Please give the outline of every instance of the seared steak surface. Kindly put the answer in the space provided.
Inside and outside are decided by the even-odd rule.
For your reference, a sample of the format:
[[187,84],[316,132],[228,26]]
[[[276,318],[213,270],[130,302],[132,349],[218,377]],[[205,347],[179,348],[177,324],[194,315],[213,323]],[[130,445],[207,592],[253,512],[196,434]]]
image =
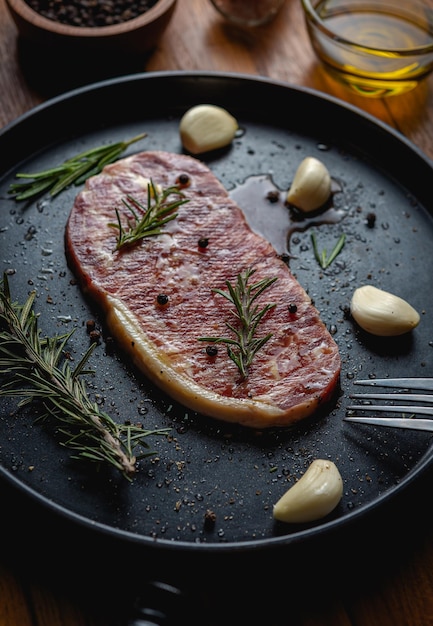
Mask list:
[[[166,152],[144,152],[120,160],[106,167],[102,173],[91,178],[77,196],[66,226],[66,250],[68,261],[83,289],[102,308],[111,333],[144,374],[171,396],[188,407],[215,418],[259,428],[289,425],[310,415],[331,398],[338,382],[341,364],[338,349],[307,294],[268,241],[251,230],[242,212],[207,166],[195,158]],[[234,337],[225,322],[236,325],[232,304],[213,289],[227,290],[226,281],[236,284],[237,276],[249,268],[255,271],[250,282],[276,277],[276,281],[258,297],[260,309],[269,303],[277,303],[257,327],[257,338],[272,333],[272,337],[257,353],[243,381],[234,362],[229,358],[225,344],[218,344],[217,355],[209,355],[200,337]],[[143,239],[135,245],[115,251],[117,230],[107,225],[116,221],[116,207],[124,224],[131,216],[121,200],[130,195],[146,207],[149,180],[165,189],[186,179],[189,183],[181,189],[188,202],[179,207],[178,216],[164,227],[162,234]],[[169,298],[165,306],[158,302],[162,293]]]

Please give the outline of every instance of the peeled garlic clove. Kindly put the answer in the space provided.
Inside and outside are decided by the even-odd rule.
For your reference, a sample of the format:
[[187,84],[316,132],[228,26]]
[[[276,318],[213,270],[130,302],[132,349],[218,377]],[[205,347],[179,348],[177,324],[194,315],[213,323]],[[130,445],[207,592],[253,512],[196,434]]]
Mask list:
[[192,107],[184,114],[180,121],[179,130],[182,143],[185,149],[192,154],[199,154],[227,146],[232,142],[239,127],[236,119],[225,109],[215,105],[202,104]]
[[306,157],[299,166],[296,172],[291,186],[286,197],[286,202],[303,211],[308,212],[316,210],[323,206],[330,196],[331,192],[331,177],[325,165],[319,160],[313,157]]
[[330,460],[315,459],[303,475],[278,501],[273,508],[273,517],[280,521],[292,523],[304,523],[314,521],[328,515],[340,502],[343,492],[343,481],[337,466]]
[[370,285],[366,285],[356,289],[353,294],[350,307],[352,317],[365,331],[378,336],[397,336],[408,332],[413,329],[419,324],[420,316],[416,310],[407,302],[403,299],[399,297]]

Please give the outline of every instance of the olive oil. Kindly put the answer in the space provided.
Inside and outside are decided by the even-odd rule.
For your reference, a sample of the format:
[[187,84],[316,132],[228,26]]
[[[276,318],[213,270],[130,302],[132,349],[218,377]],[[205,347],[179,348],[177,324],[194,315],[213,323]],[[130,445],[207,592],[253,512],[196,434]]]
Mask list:
[[395,2],[384,0],[322,0],[313,7],[319,22],[307,21],[313,45],[322,61],[335,77],[344,82],[363,95],[381,96],[401,93],[413,88],[432,69],[433,59],[433,30],[431,10],[422,5],[411,6],[410,0]]

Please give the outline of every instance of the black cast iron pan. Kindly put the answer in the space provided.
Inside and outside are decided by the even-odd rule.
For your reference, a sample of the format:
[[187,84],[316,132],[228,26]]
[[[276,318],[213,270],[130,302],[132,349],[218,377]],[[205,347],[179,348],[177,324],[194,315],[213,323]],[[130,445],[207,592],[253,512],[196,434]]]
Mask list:
[[[35,307],[46,335],[77,327],[70,344],[75,354],[82,354],[88,346],[87,319],[95,319],[103,333],[105,323],[80,291],[66,263],[63,244],[64,226],[77,189],[72,187],[51,201],[47,196],[29,205],[16,203],[7,193],[17,171],[33,172],[53,166],[83,150],[146,132],[148,136],[129,151],[161,149],[182,152],[178,129],[179,117],[191,106],[204,102],[222,105],[237,117],[243,132],[228,149],[202,157],[243,207],[254,228],[264,231],[281,253],[289,254],[291,269],[309,292],[340,347],[342,359],[341,393],[329,410],[294,427],[259,433],[210,420],[185,409],[156,389],[115,350],[110,352],[103,340],[90,359],[95,375],[89,380],[90,392],[118,420],[142,418],[146,427],[170,427],[176,437],[152,440],[157,459],[143,461],[132,483],[112,473],[81,466],[29,413],[17,414],[12,400],[0,399],[0,472],[2,480],[25,507],[35,506],[46,519],[46,528],[65,524],[69,532],[83,532],[92,544],[105,543],[104,554],[115,547],[157,560],[156,575],[171,582],[180,560],[192,567],[188,577],[199,585],[204,565],[210,578],[214,563],[230,564],[226,577],[252,574],[246,564],[260,557],[273,563],[311,552],[312,546],[339,539],[355,524],[365,524],[376,513],[384,515],[406,491],[413,491],[429,469],[431,458],[430,434],[360,427],[342,422],[355,378],[373,376],[427,376],[431,373],[433,293],[431,289],[433,225],[431,192],[432,164],[414,145],[379,121],[329,96],[263,78],[212,73],[165,72],[123,77],[80,88],[41,105],[5,128],[1,133],[0,236],[2,271],[7,271],[14,299],[23,300],[31,288],[38,291]],[[330,458],[338,465],[344,481],[344,494],[340,505],[328,518],[305,526],[290,526],[273,521],[272,506],[290,485],[289,477],[300,477],[314,458]],[[310,154],[325,162],[338,189],[333,202],[334,219],[312,223],[291,221],[281,204],[263,206],[263,189],[286,191],[301,160]],[[403,296],[423,315],[415,332],[397,339],[376,339],[361,332],[346,313],[354,288],[367,282]],[[346,234],[346,245],[336,261],[324,272],[315,261],[310,239],[312,227],[321,247],[331,248],[340,234]],[[368,227],[367,213],[376,214],[375,228]],[[215,524],[206,524],[206,511],[215,513]]]

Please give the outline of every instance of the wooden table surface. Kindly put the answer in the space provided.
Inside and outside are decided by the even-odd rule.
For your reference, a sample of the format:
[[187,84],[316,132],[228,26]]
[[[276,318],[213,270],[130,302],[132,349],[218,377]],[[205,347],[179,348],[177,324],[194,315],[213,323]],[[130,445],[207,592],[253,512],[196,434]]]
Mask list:
[[[259,558],[253,566],[258,581],[274,581],[277,598],[272,595],[272,585],[263,586],[263,593],[250,594],[242,588],[242,581],[236,581],[230,589],[224,588],[229,572],[221,571],[218,575],[222,585],[217,585],[208,571],[198,573],[201,579],[214,581],[206,594],[206,584],[202,584],[197,596],[190,598],[188,618],[189,623],[212,624],[228,623],[236,602],[240,622],[254,621],[253,616],[258,615],[257,623],[309,626],[427,626],[433,623],[433,516],[431,512],[431,475],[412,487],[386,516],[375,519],[348,538],[344,553],[337,540],[322,553],[300,555],[301,566],[291,560],[273,567]],[[277,18],[268,26],[246,32],[229,27],[207,0],[179,0],[174,17],[158,47],[133,70],[215,70],[261,75],[313,88],[334,95],[363,109],[396,129],[411,140],[429,157],[433,159],[433,76],[415,91],[398,97],[379,100],[360,98],[332,82],[317,65],[305,33],[299,0],[288,0]],[[110,547],[99,546],[106,559],[99,560],[89,551],[82,555],[80,539],[65,530],[56,529],[40,510],[34,511],[7,486],[0,485],[1,504],[0,569],[0,626],[94,626],[126,623],[130,597],[125,593],[125,613],[112,609],[123,602],[120,594],[137,587],[137,567],[132,581],[132,555],[125,556],[121,565],[109,555]],[[0,1],[0,127],[4,126],[57,92],[67,89],[69,85],[55,78],[57,66],[35,69],[23,55],[22,46],[4,0]],[[156,564],[144,561],[138,568],[144,578],[151,577]],[[181,558],[175,568],[180,576],[194,564]],[[116,591],[100,588],[108,570]],[[45,81],[38,82],[38,72],[44,69]],[[217,618],[217,614],[223,615],[227,604],[226,619]]]

